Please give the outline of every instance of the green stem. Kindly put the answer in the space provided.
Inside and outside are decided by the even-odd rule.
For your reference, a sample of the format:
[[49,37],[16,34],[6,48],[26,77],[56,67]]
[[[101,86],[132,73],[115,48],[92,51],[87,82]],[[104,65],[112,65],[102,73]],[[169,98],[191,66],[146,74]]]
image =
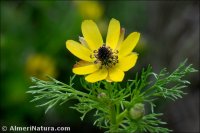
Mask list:
[[153,86],[149,88],[141,94],[144,95],[142,96],[146,95],[152,91],[156,90],[155,89],[155,86]]
[[89,97],[87,96],[90,96],[86,93],[76,90],[72,87],[67,87],[69,86],[65,87],[60,87],[59,90],[60,90],[73,93],[76,94],[83,96]]
[[127,109],[125,110],[121,113],[118,115],[116,120],[118,125],[120,125],[121,121],[123,120],[127,113]]
[[60,87],[59,89],[67,92],[72,92],[70,93],[76,94],[82,96],[87,97],[91,99],[95,99],[95,97],[93,97],[93,96],[88,94],[74,89],[73,87],[65,85],[64,87]]
[[118,128],[118,126],[116,120],[116,112],[115,105],[113,104],[111,104],[110,109],[110,132],[113,133],[117,132]]
[[116,122],[116,118],[117,110],[115,104],[112,99],[113,99],[113,94],[114,96],[113,91],[113,87],[111,83],[106,83],[106,88],[108,89],[109,97],[109,102],[110,116],[110,133],[116,133],[118,131],[118,127]]

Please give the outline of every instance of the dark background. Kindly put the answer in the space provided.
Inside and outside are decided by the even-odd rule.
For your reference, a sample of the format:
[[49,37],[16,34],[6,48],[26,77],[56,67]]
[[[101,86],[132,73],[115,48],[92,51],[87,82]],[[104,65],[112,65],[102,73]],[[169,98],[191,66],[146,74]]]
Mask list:
[[[78,41],[78,36],[81,36],[81,22],[85,19],[92,19],[96,21],[105,39],[109,21],[112,17],[118,19],[121,23],[122,27],[126,28],[126,36],[133,31],[137,31],[141,33],[141,39],[134,51],[139,52],[139,58],[135,67],[126,73],[125,81],[133,78],[135,73],[150,64],[152,65],[155,72],[159,72],[162,68],[166,67],[169,71],[173,71],[181,62],[188,58],[188,63],[193,64],[196,69],[199,69],[199,2],[195,1],[176,1],[170,2],[148,1],[112,1],[108,2],[104,1],[51,1],[44,1],[1,1],[1,42],[0,46],[1,52],[1,62],[0,66],[1,74],[0,89],[1,111],[0,125],[3,126],[15,125],[20,126],[40,125],[47,126],[71,126],[71,131],[92,132],[103,132],[103,130],[93,126],[93,111],[86,116],[84,121],[79,120],[80,114],[68,107],[77,102],[73,101],[60,106],[55,107],[45,114],[45,107],[37,108],[34,106],[38,103],[30,103],[32,96],[25,93],[31,84],[29,77],[34,76],[44,79],[44,75],[47,74],[56,78],[63,82],[69,82],[69,75],[73,75],[71,69],[73,65],[78,59],[71,54],[65,47],[65,41],[69,39],[73,39]],[[199,73],[192,73],[186,77],[192,84],[185,90],[188,94],[175,102],[162,99],[157,102],[156,112],[163,112],[164,115],[162,119],[168,123],[167,127],[174,130],[174,132],[199,132]]]

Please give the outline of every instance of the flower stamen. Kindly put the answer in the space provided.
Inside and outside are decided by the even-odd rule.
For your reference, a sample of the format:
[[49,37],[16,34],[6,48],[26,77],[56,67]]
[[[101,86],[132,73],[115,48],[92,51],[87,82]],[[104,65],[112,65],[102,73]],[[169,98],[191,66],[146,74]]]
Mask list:
[[114,51],[108,46],[107,47],[104,43],[103,46],[98,49],[99,50],[94,50],[93,53],[94,54],[89,57],[93,58],[97,58],[96,59],[94,62],[95,64],[100,63],[102,68],[103,66],[107,67],[111,67],[115,65],[117,62],[118,64],[118,50]]

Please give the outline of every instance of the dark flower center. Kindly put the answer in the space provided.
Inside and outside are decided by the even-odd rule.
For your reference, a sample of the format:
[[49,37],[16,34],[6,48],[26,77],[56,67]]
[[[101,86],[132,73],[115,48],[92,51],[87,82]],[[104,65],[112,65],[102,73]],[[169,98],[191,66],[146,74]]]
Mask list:
[[102,68],[103,66],[107,67],[111,67],[117,63],[118,63],[118,57],[117,55],[118,51],[113,51],[109,46],[108,48],[105,44],[97,50],[94,50],[94,56],[96,59],[94,63],[99,63],[100,61]]
[[100,47],[98,50],[97,57],[100,61],[107,62],[108,62],[110,58],[112,55],[112,51],[106,47],[104,46]]

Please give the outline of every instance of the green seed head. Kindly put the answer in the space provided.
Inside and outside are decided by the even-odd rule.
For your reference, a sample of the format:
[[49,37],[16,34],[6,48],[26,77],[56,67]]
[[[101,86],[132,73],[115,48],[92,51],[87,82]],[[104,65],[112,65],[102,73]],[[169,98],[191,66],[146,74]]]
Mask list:
[[140,103],[135,104],[133,107],[130,108],[129,113],[131,118],[135,120],[138,119],[142,118],[143,114],[144,116],[145,111],[144,104]]

